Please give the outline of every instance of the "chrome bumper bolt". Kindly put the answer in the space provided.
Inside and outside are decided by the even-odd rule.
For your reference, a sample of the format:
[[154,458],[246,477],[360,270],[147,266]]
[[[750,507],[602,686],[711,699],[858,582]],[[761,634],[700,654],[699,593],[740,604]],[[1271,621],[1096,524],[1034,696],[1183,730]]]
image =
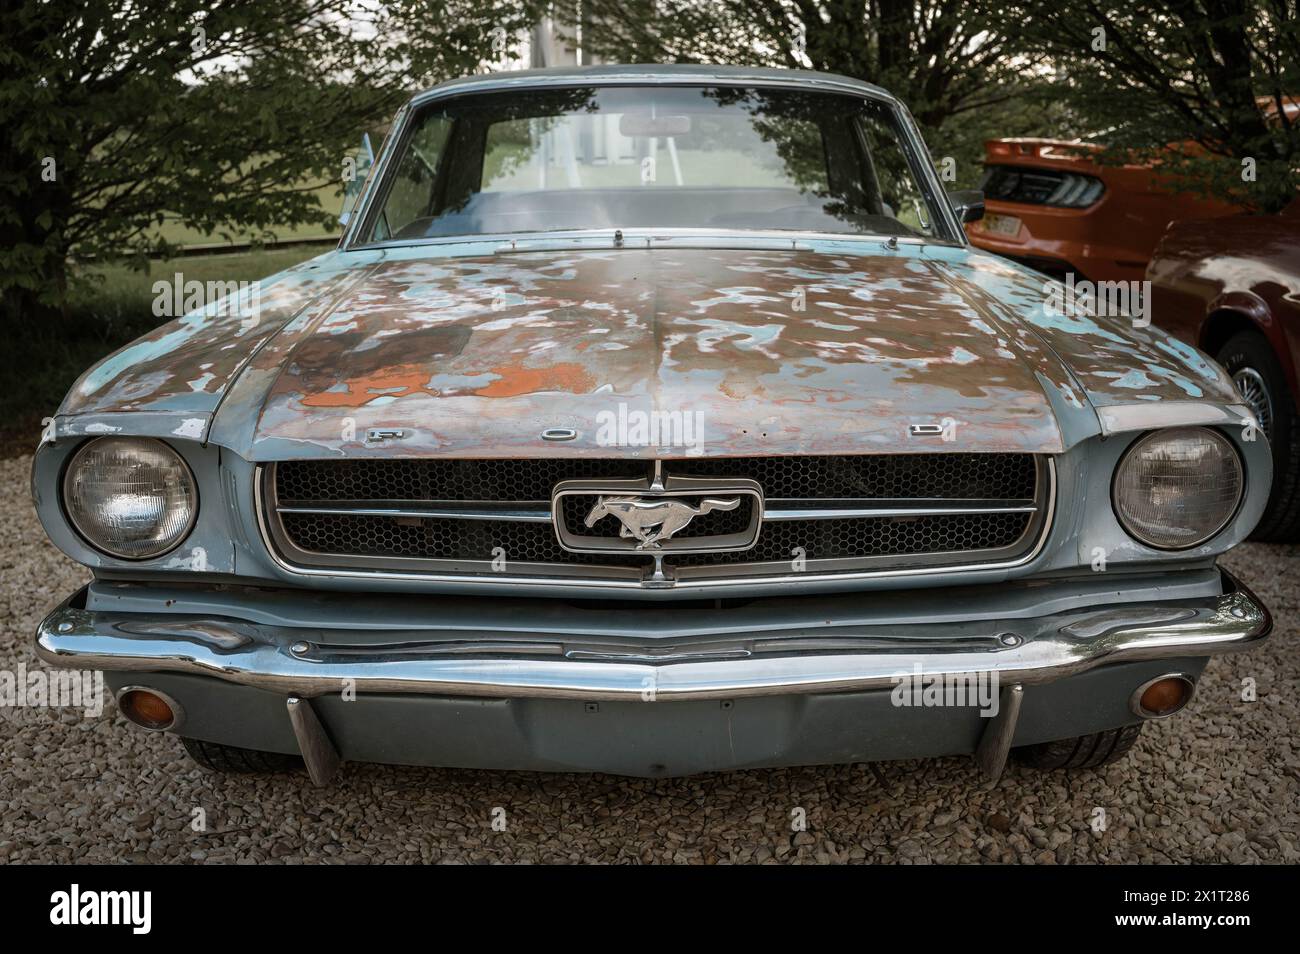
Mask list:
[[1016,633],[1006,632],[998,635],[997,638],[1000,644],[1007,647],[1015,647],[1023,644],[1023,638]]
[[290,652],[296,655],[301,655],[306,653],[310,648],[308,643],[304,641],[297,641],[290,648]]

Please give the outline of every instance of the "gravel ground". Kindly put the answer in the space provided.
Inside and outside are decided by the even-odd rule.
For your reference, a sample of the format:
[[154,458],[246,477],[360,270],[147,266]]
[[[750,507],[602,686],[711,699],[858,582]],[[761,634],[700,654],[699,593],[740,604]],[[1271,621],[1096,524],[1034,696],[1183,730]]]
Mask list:
[[[1274,609],[1278,630],[1262,649],[1212,661],[1190,713],[1150,726],[1126,761],[1099,771],[1041,774],[1013,765],[993,791],[982,788],[965,758],[817,768],[754,771],[667,780],[348,765],[333,788],[316,790],[302,777],[210,777],[187,760],[176,738],[134,730],[109,705],[98,719],[53,709],[0,709],[0,861],[19,862],[622,862],[950,862],[1275,863],[1300,861],[1299,642],[1300,547],[1249,545],[1225,561]],[[89,576],[46,541],[28,500],[29,458],[0,460],[0,532],[7,544],[0,556],[0,671],[38,667],[30,639],[41,615]],[[1242,702],[1240,686],[1248,676],[1256,681],[1258,701]],[[1099,808],[1105,810],[1105,831],[1091,829]],[[791,831],[801,809],[807,830]],[[201,808],[206,831],[193,830]],[[505,831],[493,829],[504,808]]]

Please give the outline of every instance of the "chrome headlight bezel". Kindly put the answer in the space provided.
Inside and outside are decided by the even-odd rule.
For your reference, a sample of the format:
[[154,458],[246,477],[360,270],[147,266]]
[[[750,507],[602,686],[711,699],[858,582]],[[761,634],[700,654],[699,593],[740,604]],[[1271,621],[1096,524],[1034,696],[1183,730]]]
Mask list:
[[[1115,466],[1111,481],[1111,504],[1114,515],[1122,530],[1133,539],[1144,546],[1163,552],[1184,552],[1208,543],[1230,526],[1241,509],[1246,497],[1247,475],[1243,456],[1233,441],[1215,428],[1202,426],[1183,426],[1150,431],[1138,437],[1124,450]],[[1211,530],[1202,533],[1193,540],[1174,543],[1144,535],[1140,527],[1135,526],[1120,498],[1122,481],[1126,468],[1134,459],[1136,454],[1154,442],[1184,440],[1191,435],[1209,438],[1229,451],[1225,457],[1235,465],[1237,488],[1236,498]]]
[[[197,522],[199,511],[199,486],[195,474],[183,455],[168,443],[155,438],[113,435],[93,438],[77,447],[64,464],[60,482],[60,507],[65,518],[82,542],[96,552],[114,560],[136,563],[151,561],[166,555],[182,545],[192,533]],[[130,552],[114,549],[110,541],[103,539],[83,516],[78,520],[78,508],[74,505],[71,485],[79,463],[83,462],[88,454],[104,450],[109,443],[132,445],[166,456],[175,467],[175,472],[181,483],[187,487],[188,513],[179,531],[158,545],[145,551]]]

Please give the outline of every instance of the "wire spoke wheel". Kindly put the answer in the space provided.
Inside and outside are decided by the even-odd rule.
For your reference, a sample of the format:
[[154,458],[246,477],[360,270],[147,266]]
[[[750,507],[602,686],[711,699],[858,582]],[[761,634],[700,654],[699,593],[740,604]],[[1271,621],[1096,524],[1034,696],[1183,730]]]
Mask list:
[[1272,401],[1262,376],[1252,367],[1243,367],[1236,371],[1232,377],[1235,386],[1255,415],[1266,438],[1273,440],[1273,416]]

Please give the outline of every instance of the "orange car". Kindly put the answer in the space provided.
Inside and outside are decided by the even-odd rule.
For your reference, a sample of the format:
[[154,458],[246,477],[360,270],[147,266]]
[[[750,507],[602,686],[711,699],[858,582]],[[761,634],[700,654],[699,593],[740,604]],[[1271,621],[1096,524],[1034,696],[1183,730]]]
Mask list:
[[979,248],[1012,258],[1059,278],[1072,272],[1077,280],[1102,281],[1142,280],[1153,250],[1169,223],[1176,219],[1217,217],[1241,211],[1235,205],[1162,190],[1152,167],[1140,165],[1098,166],[1091,158],[1103,148],[1094,144],[1025,138],[986,141],[985,173],[980,186],[985,195],[985,218],[967,226],[969,238]]

